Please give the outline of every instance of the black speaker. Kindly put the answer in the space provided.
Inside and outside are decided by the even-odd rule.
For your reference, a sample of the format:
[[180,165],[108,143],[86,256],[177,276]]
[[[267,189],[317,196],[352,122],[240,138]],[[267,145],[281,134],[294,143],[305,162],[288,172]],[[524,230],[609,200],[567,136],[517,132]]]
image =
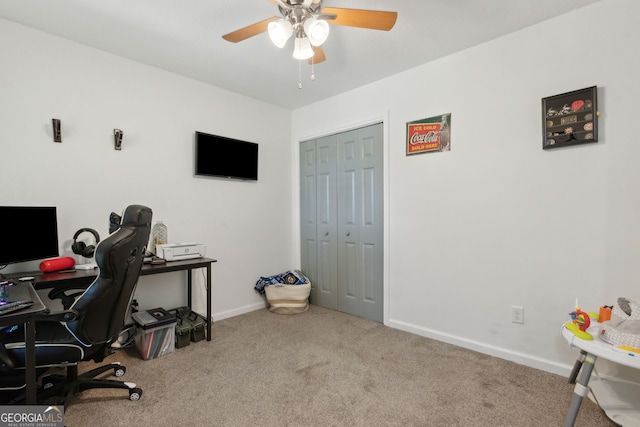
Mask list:
[[77,241],[78,237],[86,231],[94,235],[96,245],[100,240],[99,234],[94,230],[90,228],[82,228],[76,232],[73,238],[72,249],[73,253],[80,255],[87,258],[91,258],[94,254],[95,249],[95,245],[91,245],[87,246],[83,241]]

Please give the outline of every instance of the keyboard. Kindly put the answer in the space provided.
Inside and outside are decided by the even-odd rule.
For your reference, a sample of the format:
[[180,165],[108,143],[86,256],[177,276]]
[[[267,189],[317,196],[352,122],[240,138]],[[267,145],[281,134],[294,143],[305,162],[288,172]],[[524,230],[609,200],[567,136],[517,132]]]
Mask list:
[[33,305],[33,301],[13,301],[0,306],[0,315],[4,315],[29,307]]

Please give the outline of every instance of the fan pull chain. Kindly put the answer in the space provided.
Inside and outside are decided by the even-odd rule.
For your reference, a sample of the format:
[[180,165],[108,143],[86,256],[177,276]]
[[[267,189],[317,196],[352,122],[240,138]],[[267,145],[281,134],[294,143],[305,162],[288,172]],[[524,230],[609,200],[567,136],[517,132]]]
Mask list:
[[312,57],[311,60],[311,77],[310,77],[313,82],[315,80],[314,67],[314,57]]
[[[302,76],[302,62],[304,61],[298,61],[299,69],[299,80],[298,87],[299,89],[303,89]],[[311,71],[310,80],[313,81],[315,80],[314,66],[314,62],[312,57],[311,59]]]

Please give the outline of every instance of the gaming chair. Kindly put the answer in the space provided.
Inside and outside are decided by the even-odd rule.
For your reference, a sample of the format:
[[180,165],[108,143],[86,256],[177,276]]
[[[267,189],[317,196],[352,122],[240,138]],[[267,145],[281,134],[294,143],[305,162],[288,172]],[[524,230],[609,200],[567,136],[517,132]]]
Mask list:
[[[35,358],[37,367],[61,366],[66,368],[67,377],[43,376],[37,399],[39,403],[50,397],[58,397],[58,404],[64,404],[68,395],[92,388],[117,388],[128,389],[130,400],[138,400],[143,392],[135,384],[94,377],[112,369],[115,376],[122,376],[126,369],[117,362],[100,367],[78,376],[78,362],[92,360],[99,363],[110,353],[110,345],[117,339],[125,324],[125,320],[143,263],[143,259],[151,228],[152,209],[139,205],[130,205],[123,213],[120,227],[97,245],[95,252],[95,261],[100,271],[96,278],[67,310],[40,316],[36,320],[36,343]],[[23,326],[14,331],[6,333],[0,344],[0,403],[7,404],[24,403],[25,380],[24,375],[24,363],[25,347]]]

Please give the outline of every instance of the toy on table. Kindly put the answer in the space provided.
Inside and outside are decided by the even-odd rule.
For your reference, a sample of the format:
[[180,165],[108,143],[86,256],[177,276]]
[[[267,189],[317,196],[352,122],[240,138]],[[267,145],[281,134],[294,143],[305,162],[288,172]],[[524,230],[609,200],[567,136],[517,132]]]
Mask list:
[[602,322],[607,321],[611,319],[611,317],[613,306],[608,306],[604,305],[606,306],[601,306],[599,310],[599,317],[598,322]]
[[571,318],[571,322],[566,322],[565,327],[578,337],[585,340],[593,340],[593,336],[586,331],[589,327],[591,322],[589,314],[581,310],[576,299],[576,307],[574,311],[569,314]]
[[630,356],[640,356],[640,348],[630,346],[626,345],[620,345],[616,347],[614,347],[614,350],[621,352],[626,353]]

